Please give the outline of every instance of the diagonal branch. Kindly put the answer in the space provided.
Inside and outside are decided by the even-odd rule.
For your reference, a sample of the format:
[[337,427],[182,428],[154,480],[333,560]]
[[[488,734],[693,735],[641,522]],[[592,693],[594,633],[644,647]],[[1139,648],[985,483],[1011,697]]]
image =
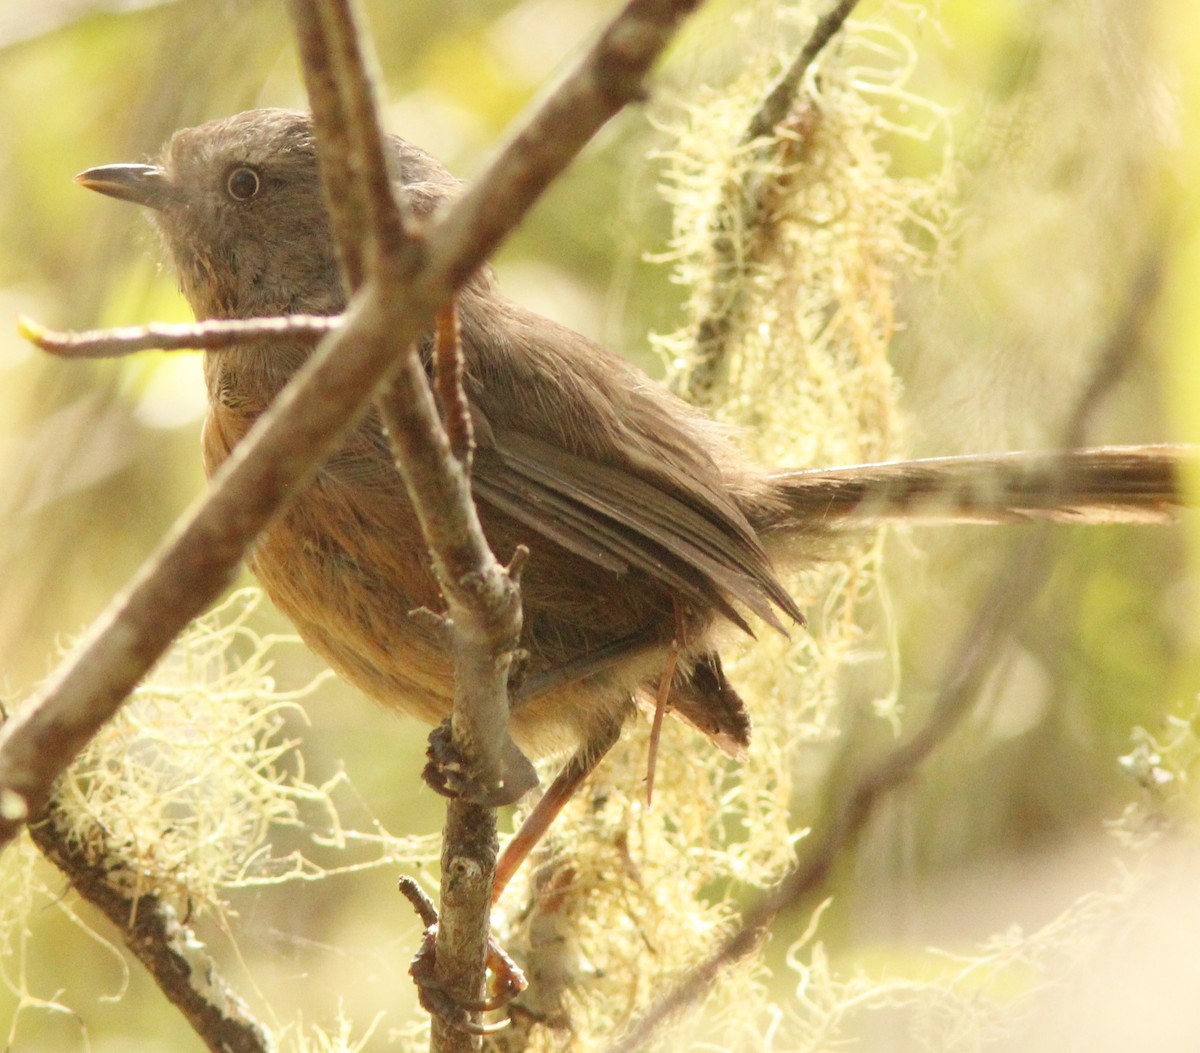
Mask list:
[[319,145],[320,170],[332,229],[350,291],[356,291],[365,279],[372,257],[387,256],[397,260],[408,239],[397,203],[394,198],[379,119],[362,40],[350,0],[291,0],[291,9]]
[[148,971],[168,1000],[178,1008],[212,1053],[269,1053],[276,1047],[265,1028],[255,1019],[235,991],[224,980],[205,947],[172,907],[156,894],[139,891],[139,877],[121,853],[105,842],[104,831],[97,826],[86,846],[64,834],[65,827],[54,801],[30,828],[31,837],[44,856],[67,876],[73,889],[115,925],[129,948]]
[[[438,225],[438,240],[444,239],[446,250],[464,261],[477,257],[476,265],[492,253],[510,229],[507,216],[496,213],[489,190],[502,195],[508,206],[525,214],[553,178],[586,144],[597,129],[626,105],[643,100],[647,72],[673,36],[683,18],[700,5],[700,0],[629,0],[574,69],[568,73],[530,119],[510,136],[502,150]],[[468,278],[470,270],[452,275],[456,287]]]
[[742,135],[742,144],[749,144],[759,138],[772,134],[777,126],[786,119],[793,109],[802,80],[810,67],[857,7],[859,0],[839,0],[838,4],[818,20],[804,46],[788,68],[776,81],[753,115]]

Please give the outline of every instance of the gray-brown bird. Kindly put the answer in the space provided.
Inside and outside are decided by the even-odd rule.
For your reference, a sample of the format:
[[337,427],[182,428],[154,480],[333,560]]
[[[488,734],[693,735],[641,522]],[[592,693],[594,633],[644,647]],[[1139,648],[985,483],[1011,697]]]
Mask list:
[[[1160,519],[1177,501],[1171,454],[1152,448],[1078,451],[1050,472],[1025,455],[896,463],[826,472],[773,472],[747,461],[719,427],[609,350],[502,297],[489,273],[479,273],[458,295],[467,396],[477,441],[471,484],[486,535],[501,560],[523,543],[531,552],[522,581],[526,661],[511,715],[511,735],[531,755],[578,750],[576,768],[606,749],[640,697],[653,694],[677,642],[681,645],[668,706],[731,754],[747,747],[750,720],[723,672],[717,648],[728,633],[748,630],[751,614],[778,629],[803,617],[777,578],[773,562],[803,559],[806,539],[820,540],[856,516],[861,522],[918,517],[982,522],[1048,518],[1107,521]],[[443,607],[427,553],[378,416],[372,412],[256,545],[251,564],[266,591],[303,637],[339,674],[379,701],[435,723],[449,715],[453,691],[451,660],[435,632],[409,612]],[[107,165],[80,174],[81,185],[149,208],[197,319],[340,313],[347,305],[318,179],[316,145],[308,114],[257,109],[175,134],[157,164]],[[210,410],[203,431],[204,465],[212,473],[307,358],[305,346],[248,345],[205,355]],[[390,138],[393,181],[412,213],[428,214],[457,192],[458,184],[434,158],[399,138]]]

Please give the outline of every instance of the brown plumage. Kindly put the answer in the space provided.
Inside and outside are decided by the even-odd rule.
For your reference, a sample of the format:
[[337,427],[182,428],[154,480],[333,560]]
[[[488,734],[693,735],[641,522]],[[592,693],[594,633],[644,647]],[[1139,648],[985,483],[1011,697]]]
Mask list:
[[[542,754],[608,740],[642,691],[653,690],[680,625],[685,643],[671,697],[672,707],[730,753],[746,747],[750,722],[716,654],[722,631],[748,630],[750,614],[781,630],[802,622],[801,612],[776,577],[771,557],[802,557],[805,539],[826,535],[855,517],[876,520],[909,515],[989,521],[1042,517],[1160,518],[1175,500],[1171,457],[1149,450],[1082,454],[1050,475],[1024,454],[987,462],[969,458],[809,473],[771,473],[744,460],[721,429],[605,348],[502,297],[487,273],[474,277],[459,297],[467,398],[477,441],[472,483],[487,538],[502,561],[521,543],[532,551],[523,579],[526,663],[510,724],[514,738],[527,752]],[[413,608],[442,608],[429,560],[377,416],[373,412],[257,544],[251,564],[267,592],[308,643],[342,675],[380,701],[435,723],[450,713],[451,660]],[[156,165],[110,165],[83,173],[82,185],[150,207],[198,319],[340,312],[346,304],[323,206],[309,117],[290,111],[260,109],[177,133]],[[306,358],[300,347],[244,346],[205,357],[210,410],[203,432],[204,460],[210,473],[228,454]],[[415,213],[429,213],[458,186],[433,157],[393,137],[394,176]]]

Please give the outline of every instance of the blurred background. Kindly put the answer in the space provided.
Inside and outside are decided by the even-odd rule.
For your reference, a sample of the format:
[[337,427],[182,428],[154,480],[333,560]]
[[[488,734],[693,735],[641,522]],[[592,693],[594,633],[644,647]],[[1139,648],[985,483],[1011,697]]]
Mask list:
[[[950,134],[887,143],[899,172],[921,177],[942,166],[948,141],[956,152],[955,264],[930,277],[900,275],[895,363],[903,386],[903,445],[917,455],[1052,446],[1148,251],[1167,253],[1166,292],[1138,358],[1088,430],[1091,442],[1200,441],[1196,210],[1199,17],[1183,2],[944,3],[903,5],[914,93],[936,104]],[[27,697],[67,642],[97,616],[204,486],[197,447],[204,400],[198,355],[149,353],[119,362],[53,362],[17,337],[15,316],[73,329],[189,319],[145,216],[72,185],[73,174],[95,164],[150,159],[173,130],[250,107],[305,105],[286,19],[275,1],[0,2],[0,683],[6,699]],[[1159,735],[1191,719],[1200,673],[1187,524],[1171,528],[1063,528],[1055,541],[1055,569],[995,673],[981,714],[874,823],[868,841],[838,876],[823,936],[843,967],[897,965],[930,943],[965,949],[1012,924],[1037,928],[1116,874],[1103,823],[1146,801],[1155,752],[1132,729]],[[664,251],[672,218],[657,188],[663,137],[649,118],[700,83],[718,84],[738,68],[738,33],[775,33],[776,6],[713,2],[681,38],[662,73],[662,98],[616,119],[548,195],[495,261],[507,294],[612,346],[662,376],[646,334],[676,329],[685,294],[648,255]],[[375,37],[387,125],[470,179],[506,128],[618,6],[608,0],[377,0],[362,4]],[[319,1020],[390,1013],[366,1049],[383,1049],[412,999],[406,971],[417,928],[385,872],[371,871],[239,900],[239,941],[265,998]],[[124,1000],[97,1000],[121,986],[123,965],[56,913],[33,917],[23,987],[78,1013],[25,1012],[12,1038],[13,1051],[98,1049],[201,1049],[135,967]],[[441,822],[441,803],[419,783],[426,728],[384,712],[340,683],[324,680],[296,727],[313,783],[347,771],[362,811],[395,832],[433,832]],[[887,545],[901,710],[919,710],[935,691],[957,629],[974,609],[999,533],[970,528],[903,533]],[[871,1049],[929,1048],[885,1014],[852,1032]],[[302,686],[322,669],[300,646],[280,652],[274,674],[281,686]],[[268,608],[255,616],[261,633],[288,631]],[[0,989],[0,1034],[6,1031],[16,997]],[[1169,961],[1156,943],[1144,953],[1158,967]]]

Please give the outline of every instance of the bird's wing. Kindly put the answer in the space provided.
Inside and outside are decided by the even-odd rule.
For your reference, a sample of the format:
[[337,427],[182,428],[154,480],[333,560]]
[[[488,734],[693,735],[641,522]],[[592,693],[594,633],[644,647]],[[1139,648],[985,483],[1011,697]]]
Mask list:
[[518,431],[490,430],[488,444],[479,446],[471,475],[476,496],[547,539],[613,573],[640,572],[697,606],[714,608],[742,629],[751,630],[733,603],[738,603],[782,631],[775,607],[800,622],[803,615],[774,576],[768,560],[748,523],[692,493],[674,489],[666,472],[657,477],[599,463],[568,452]]

